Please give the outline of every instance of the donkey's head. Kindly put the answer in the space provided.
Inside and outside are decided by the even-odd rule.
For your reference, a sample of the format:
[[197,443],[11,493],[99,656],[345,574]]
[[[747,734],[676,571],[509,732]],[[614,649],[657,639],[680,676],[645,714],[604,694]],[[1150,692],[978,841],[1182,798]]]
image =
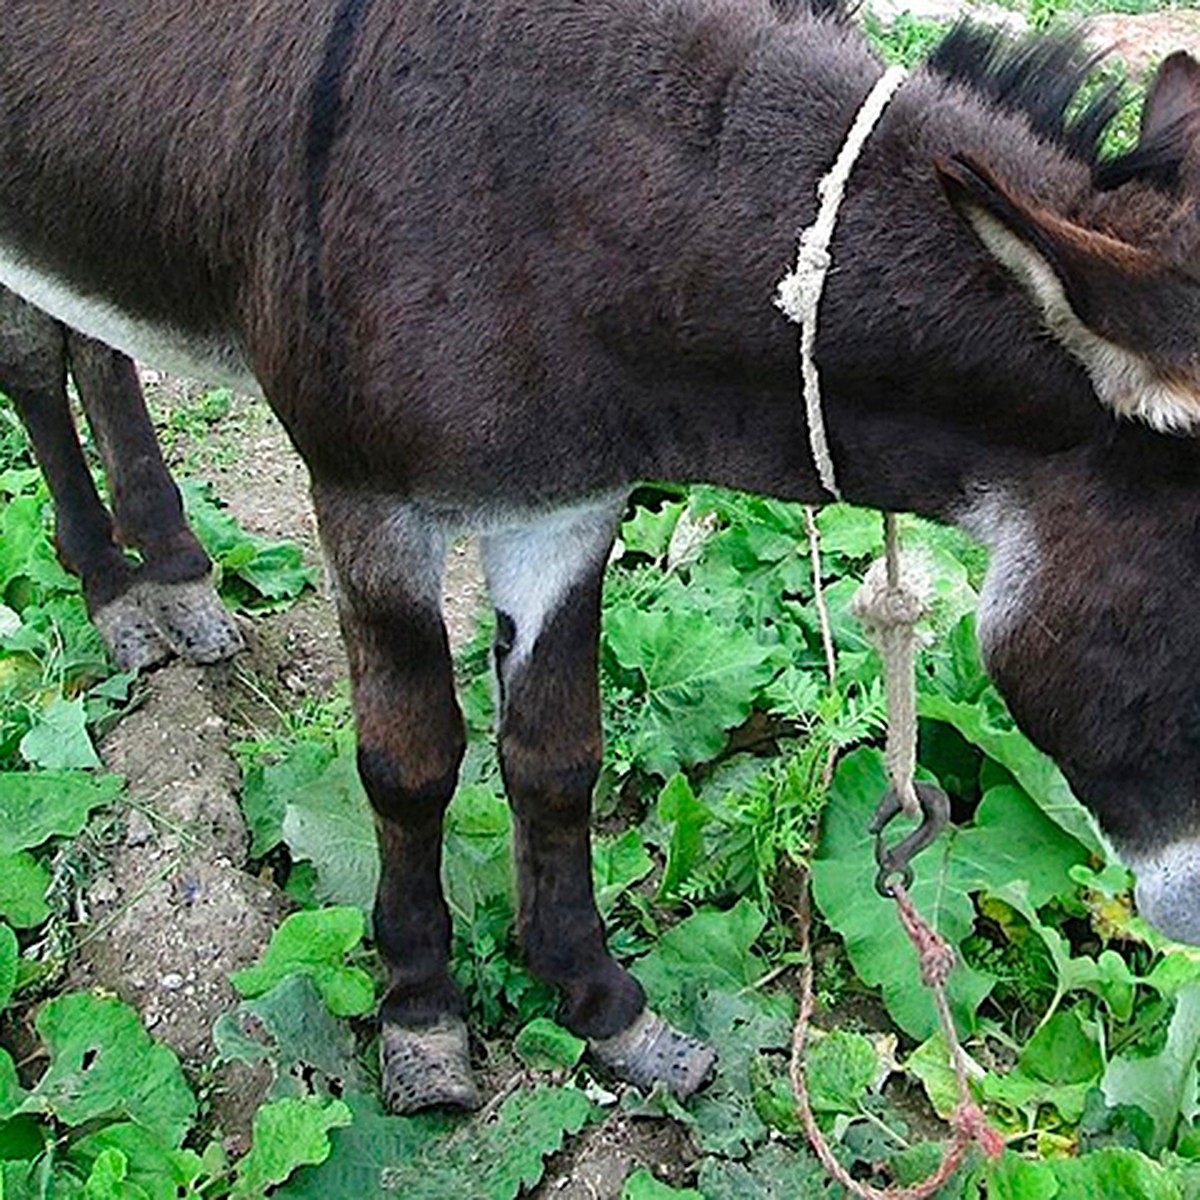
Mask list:
[[[1179,53],[1163,65],[1146,99],[1138,145],[1122,157],[1044,185],[1012,182],[978,155],[950,155],[936,167],[944,192],[965,223],[1040,318],[1050,340],[1082,366],[1096,397],[1117,419],[1099,422],[1087,437],[1016,471],[1011,478],[981,482],[967,518],[992,545],[993,561],[980,612],[980,634],[991,671],[1024,729],[1060,763],[1080,796],[1097,814],[1139,876],[1138,895],[1143,915],[1173,937],[1200,944],[1200,621],[1195,617],[1200,575],[1200,64]],[[1077,137],[1095,140],[1106,119],[1103,99]]]

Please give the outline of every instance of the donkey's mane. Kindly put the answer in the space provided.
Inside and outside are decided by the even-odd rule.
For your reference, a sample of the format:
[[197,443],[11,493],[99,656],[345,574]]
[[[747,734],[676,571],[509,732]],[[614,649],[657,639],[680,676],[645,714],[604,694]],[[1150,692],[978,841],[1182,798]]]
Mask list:
[[1126,101],[1120,82],[1105,82],[1088,96],[1095,69],[1108,53],[1089,48],[1080,30],[1042,34],[1013,35],[1010,31],[959,22],[930,54],[926,66],[947,80],[966,87],[1006,111],[1026,117],[1036,134],[1090,167],[1096,187],[1107,191],[1135,178],[1165,188],[1175,185],[1186,146],[1183,126],[1167,129],[1148,144],[1115,156],[1104,154],[1105,135]]

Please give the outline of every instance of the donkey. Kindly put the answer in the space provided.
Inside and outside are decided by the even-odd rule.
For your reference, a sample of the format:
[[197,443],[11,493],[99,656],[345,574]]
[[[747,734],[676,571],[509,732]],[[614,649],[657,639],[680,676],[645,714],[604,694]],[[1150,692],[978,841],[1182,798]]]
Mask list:
[[[193,663],[212,663],[229,657],[242,647],[241,635],[210,584],[212,563],[185,521],[180,495],[165,467],[133,363],[126,357],[61,325],[0,287],[0,389],[13,400],[50,488],[56,512],[56,544],[64,565],[80,577],[91,616],[121,670],[151,667],[177,653]],[[68,367],[74,378],[104,461],[117,525],[99,498],[76,434],[66,391]],[[136,546],[143,559],[135,565],[120,545]]]
[[[816,188],[882,68],[859,34],[834,16],[780,0],[223,0],[10,0],[0,5],[0,281],[72,326],[146,359],[263,392],[307,464],[351,668],[361,776],[376,816],[382,866],[374,928],[391,976],[381,1012],[383,1092],[394,1110],[475,1104],[461,997],[447,972],[450,920],[439,881],[441,829],[465,743],[439,604],[446,540],[477,528],[498,623],[499,756],[514,815],[520,934],[529,966],[564,992],[564,1020],[617,1076],[690,1094],[710,1071],[712,1052],[648,1012],[640,984],[608,954],[589,873],[589,804],[602,753],[596,658],[602,572],[624,499],[635,480],[701,480],[817,503],[827,498],[810,459],[793,330],[771,298],[816,207]],[[1200,445],[1187,435],[1200,419],[1200,66],[1182,54],[1167,60],[1147,98],[1137,147],[1109,161],[1097,149],[1116,102],[1108,93],[1068,120],[1091,61],[1069,37],[1019,43],[960,27],[901,88],[864,147],[842,209],[817,338],[830,446],[847,499],[962,523],[994,548],[979,624],[990,667],[1024,730],[1053,756],[1139,872],[1142,910],[1170,934],[1200,941],[1200,630],[1190,616],[1200,584]]]

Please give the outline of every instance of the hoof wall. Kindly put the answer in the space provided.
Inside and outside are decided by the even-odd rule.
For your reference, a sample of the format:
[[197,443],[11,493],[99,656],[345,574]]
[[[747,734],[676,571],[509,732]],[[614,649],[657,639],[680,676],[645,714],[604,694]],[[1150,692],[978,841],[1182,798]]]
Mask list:
[[176,653],[192,664],[209,665],[230,658],[244,648],[242,636],[231,615],[226,611],[209,580],[202,579],[183,583],[144,583],[137,588],[138,601]]
[[646,1008],[626,1031],[605,1039],[592,1039],[588,1046],[593,1059],[613,1076],[648,1091],[658,1084],[664,1084],[679,1100],[685,1100],[701,1088],[711,1075],[716,1063],[716,1052],[704,1043],[674,1028],[650,1010]]
[[467,1028],[461,1020],[446,1019],[433,1026],[415,1029],[384,1025],[381,1035],[380,1052],[383,1097],[387,1108],[396,1115],[406,1115],[432,1108],[470,1110],[479,1108],[480,1096],[470,1067]]
[[132,594],[127,592],[108,603],[93,614],[93,622],[110,650],[119,670],[124,671],[147,669],[167,661],[173,654],[172,647]]

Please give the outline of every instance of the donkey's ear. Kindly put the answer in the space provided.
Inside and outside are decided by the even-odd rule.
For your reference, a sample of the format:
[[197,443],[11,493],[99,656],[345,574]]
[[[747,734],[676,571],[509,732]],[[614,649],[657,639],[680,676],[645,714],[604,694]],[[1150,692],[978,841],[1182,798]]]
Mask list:
[[1159,140],[1172,131],[1191,124],[1194,136],[1200,137],[1200,64],[1189,53],[1178,51],[1169,56],[1160,67],[1148,92],[1142,111],[1139,143],[1144,145]]
[[1161,430],[1200,427],[1200,281],[1172,267],[1157,254],[1069,221],[1017,194],[976,161],[963,156],[935,164],[939,180],[949,200],[993,257],[1010,271],[1040,309],[1048,329],[1087,370],[1099,398],[1118,413],[1138,418]]

